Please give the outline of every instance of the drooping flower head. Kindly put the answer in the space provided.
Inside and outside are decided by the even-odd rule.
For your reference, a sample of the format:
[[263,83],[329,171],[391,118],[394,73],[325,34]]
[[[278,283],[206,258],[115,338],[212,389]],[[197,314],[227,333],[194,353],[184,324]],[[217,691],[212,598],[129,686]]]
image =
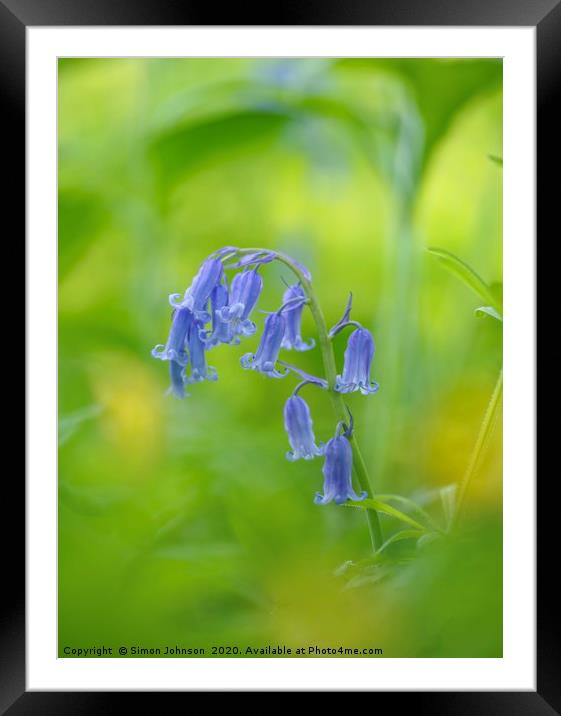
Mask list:
[[283,296],[283,303],[288,305],[285,313],[286,321],[286,327],[282,347],[289,350],[306,351],[311,349],[315,346],[315,342],[312,338],[307,342],[303,341],[301,334],[301,319],[306,297],[303,289],[299,283],[288,287]]
[[[260,267],[276,259],[293,269],[300,282],[287,286],[281,307],[266,317],[263,331],[256,353],[246,353],[241,359],[243,368],[256,370],[270,377],[284,378],[290,371],[302,379],[284,405],[284,423],[291,449],[286,456],[291,461],[324,455],[323,475],[324,479],[323,494],[317,492],[315,499],[316,504],[342,503],[348,500],[364,500],[366,492],[356,493],[352,484],[352,468],[353,454],[350,441],[353,429],[352,415],[348,428],[343,422],[339,423],[334,437],[325,445],[316,443],[310,409],[298,393],[305,384],[327,389],[331,386],[326,379],[314,376],[298,367],[279,359],[281,348],[305,352],[314,346],[314,340],[304,341],[301,335],[302,311],[308,300],[312,300],[309,271],[288,255],[266,249],[239,249],[235,247],[224,247],[210,255],[202,264],[191,285],[182,296],[174,293],[169,300],[174,309],[167,344],[154,347],[152,356],[168,361],[171,383],[170,392],[180,398],[184,397],[187,385],[206,380],[217,381],[216,370],[207,365],[206,352],[218,344],[238,344],[241,336],[253,335],[257,328],[250,318],[263,288],[263,281],[259,273]],[[351,318],[352,294],[341,318],[329,332],[329,339],[348,327],[354,327],[347,343],[342,374],[337,376],[335,389],[342,393],[359,390],[364,394],[375,392],[379,386],[369,378],[374,351],[374,342],[371,333]],[[229,286],[224,269],[240,269]]]
[[379,387],[377,383],[371,381],[370,376],[371,365],[374,354],[374,343],[371,333],[360,326],[350,334],[344,356],[344,365],[342,375],[338,375],[336,381],[336,390],[344,394],[358,390],[363,394],[375,393]]
[[222,318],[222,310],[228,305],[229,297],[228,289],[225,282],[222,284],[218,284],[213,290],[210,297],[212,320],[212,326],[210,331],[203,332],[201,336],[205,344],[206,349],[208,350],[221,343],[230,344],[235,342],[235,337],[230,322],[226,321]]
[[170,385],[169,392],[182,400],[186,396],[185,389],[186,380],[185,373],[185,366],[181,365],[172,359],[169,364],[170,378]]
[[294,461],[302,458],[309,460],[315,456],[323,454],[323,446],[316,446],[311,416],[309,408],[305,400],[298,395],[294,394],[286,401],[284,409],[284,424],[288,437],[292,452],[287,452],[286,456],[289,461]]
[[281,347],[286,325],[286,321],[281,308],[280,310],[267,316],[265,322],[262,336],[257,350],[255,354],[249,353],[245,354],[240,361],[243,368],[256,370],[265,374],[270,377],[281,378],[285,377],[288,371],[282,373],[276,369],[276,365]]
[[323,468],[324,481],[323,494],[317,492],[314,499],[314,503],[323,505],[333,501],[337,504],[341,504],[348,500],[360,501],[366,498],[367,494],[364,490],[358,496],[352,487],[352,448],[346,436],[342,434],[334,437],[329,440],[325,448],[325,460]]
[[255,306],[263,288],[263,282],[262,278],[256,269],[239,272],[233,277],[228,304],[221,310],[220,315],[223,320],[231,323],[234,335],[252,335],[256,329],[255,325],[249,318]]
[[169,298],[173,305],[187,308],[195,314],[198,320],[205,322],[210,319],[206,311],[211,294],[215,287],[220,283],[223,276],[223,266],[221,261],[216,258],[208,258],[202,264],[190,287],[186,291],[181,301],[179,293]]
[[204,336],[207,350],[220,343],[239,344],[241,336],[253,335],[256,331],[256,325],[249,317],[257,302],[263,286],[263,280],[256,270],[250,270],[239,273],[233,278],[229,293],[226,286],[221,284],[216,287],[211,295],[212,317],[212,331]]
[[166,345],[160,344],[156,345],[151,353],[153,357],[162,360],[174,361],[180,365],[185,366],[188,361],[188,356],[186,350],[186,342],[188,333],[193,320],[193,314],[188,308],[176,308],[173,313],[170,331]]
[[194,321],[189,329],[188,342],[190,361],[190,369],[186,378],[186,383],[190,384],[207,380],[212,381],[216,381],[218,377],[215,368],[207,365],[206,361],[204,335],[204,330],[201,323]]

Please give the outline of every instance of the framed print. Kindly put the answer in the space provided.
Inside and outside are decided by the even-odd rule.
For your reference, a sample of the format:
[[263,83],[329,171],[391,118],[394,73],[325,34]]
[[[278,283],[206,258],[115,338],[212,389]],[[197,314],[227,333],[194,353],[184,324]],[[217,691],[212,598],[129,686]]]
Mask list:
[[[2,2],[3,91],[14,151],[14,179],[6,189],[8,210],[26,217],[27,433],[25,600],[21,550],[6,610],[1,705],[8,714],[99,712],[118,699],[191,691],[363,691],[411,700],[425,713],[553,713],[561,711],[549,568],[551,496],[537,492],[535,442],[536,216],[544,227],[553,189],[535,175],[554,162],[553,104],[559,85],[561,11],[553,0],[538,7],[417,8],[408,3],[271,19],[209,26],[205,12],[166,2],[155,5],[33,3]],[[9,525],[5,543],[23,545],[21,528]],[[23,504],[23,484],[13,479],[11,504]]]

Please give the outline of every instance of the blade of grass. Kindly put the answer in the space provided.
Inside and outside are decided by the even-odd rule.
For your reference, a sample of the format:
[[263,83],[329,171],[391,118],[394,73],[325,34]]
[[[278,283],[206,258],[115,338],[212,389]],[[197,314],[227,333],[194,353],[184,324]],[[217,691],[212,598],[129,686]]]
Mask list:
[[435,248],[428,248],[429,253],[439,260],[439,261],[447,271],[458,278],[481,298],[487,304],[493,308],[500,314],[501,308],[489,285],[466,263],[450,252],[443,249]]
[[490,441],[496,422],[499,408],[501,401],[503,385],[503,371],[501,370],[491,398],[486,410],[480,430],[465,474],[459,488],[458,493],[455,512],[450,524],[450,529],[453,529],[457,524],[461,514],[466,494],[472,479],[476,473],[481,464],[482,459],[489,445]]
[[400,503],[409,507],[425,520],[428,526],[437,531],[443,531],[438,526],[430,515],[421,507],[415,502],[409,498],[400,495],[392,494],[378,494],[377,497],[381,502],[388,502],[395,501]]
[[376,554],[379,554],[390,545],[394,543],[408,539],[415,539],[422,536],[423,532],[416,530],[403,530],[394,534],[390,537],[381,545]]
[[424,532],[428,531],[425,527],[408,515],[387,504],[375,499],[368,498],[359,502],[350,502],[344,503],[345,506],[366,509],[384,513],[410,525],[416,529]]

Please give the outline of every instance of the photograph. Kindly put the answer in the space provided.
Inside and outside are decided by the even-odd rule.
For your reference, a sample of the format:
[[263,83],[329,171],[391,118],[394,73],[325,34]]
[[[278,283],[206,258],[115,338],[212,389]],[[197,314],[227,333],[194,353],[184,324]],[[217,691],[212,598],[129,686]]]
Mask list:
[[57,60],[58,282],[58,501],[57,629],[59,658],[499,658],[503,657],[502,340],[503,59],[372,57],[281,58],[61,57]]

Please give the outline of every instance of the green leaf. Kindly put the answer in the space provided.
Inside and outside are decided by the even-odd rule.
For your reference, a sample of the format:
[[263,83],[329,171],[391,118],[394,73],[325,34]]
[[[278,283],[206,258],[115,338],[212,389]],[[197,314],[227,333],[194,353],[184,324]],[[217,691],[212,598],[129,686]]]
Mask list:
[[390,545],[404,540],[412,539],[416,539],[422,536],[424,533],[419,530],[402,530],[402,531],[395,533],[384,542],[376,552],[376,554],[380,554],[384,550]]
[[501,315],[493,307],[489,306],[482,306],[475,309],[475,316],[480,317],[486,315],[490,316],[500,322],[503,320]]
[[494,294],[489,285],[467,264],[452,253],[443,249],[435,248],[428,248],[429,253],[439,260],[446,270],[459,279],[482,299],[496,310],[500,312],[500,307]]
[[392,494],[380,494],[376,497],[383,502],[388,502],[395,501],[407,506],[417,513],[422,519],[426,521],[427,525],[439,532],[439,528],[429,514],[414,501],[411,499],[400,495]]
[[487,155],[490,160],[497,164],[501,167],[503,167],[503,159],[500,157],[493,155],[489,154]]
[[416,529],[425,532],[426,528],[418,522],[406,514],[387,504],[374,499],[369,498],[359,502],[352,502],[343,503],[347,506],[373,510],[384,513],[410,525]]

